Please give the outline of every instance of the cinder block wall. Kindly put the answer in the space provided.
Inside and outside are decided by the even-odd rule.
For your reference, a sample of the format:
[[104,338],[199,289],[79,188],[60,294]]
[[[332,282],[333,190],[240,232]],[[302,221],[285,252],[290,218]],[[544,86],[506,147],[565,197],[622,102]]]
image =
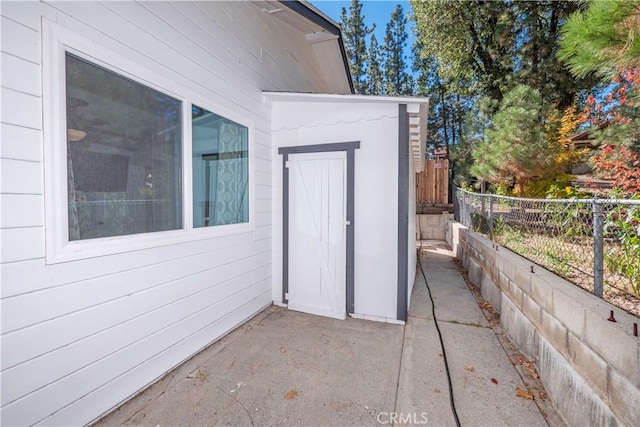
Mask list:
[[[469,273],[470,280],[481,288],[482,295],[501,315],[501,322],[510,339],[529,357],[534,360],[550,398],[567,423],[572,426],[584,425],[603,426],[621,425],[640,426],[640,338],[633,336],[633,322],[640,323],[639,319],[613,306],[504,248],[496,246],[490,241],[453,221],[448,221],[447,240]],[[608,321],[610,310],[614,311],[616,322]]]
[[447,223],[453,219],[453,214],[446,212],[438,214],[417,214],[419,229],[418,240],[445,240],[447,227],[448,227]]

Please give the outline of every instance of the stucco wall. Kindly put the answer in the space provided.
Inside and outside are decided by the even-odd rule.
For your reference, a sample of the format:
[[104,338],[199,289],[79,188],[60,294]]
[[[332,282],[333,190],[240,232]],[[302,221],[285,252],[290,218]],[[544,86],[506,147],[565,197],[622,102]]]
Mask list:
[[[640,340],[633,336],[633,323],[639,319],[611,305],[504,248],[500,247],[457,223],[449,221],[446,238],[469,273],[469,279],[480,287],[483,295],[501,315],[501,322],[510,339],[519,346],[521,351],[534,360],[547,391],[554,404],[569,425],[640,425]],[[607,320],[612,309],[617,320],[615,323]]]

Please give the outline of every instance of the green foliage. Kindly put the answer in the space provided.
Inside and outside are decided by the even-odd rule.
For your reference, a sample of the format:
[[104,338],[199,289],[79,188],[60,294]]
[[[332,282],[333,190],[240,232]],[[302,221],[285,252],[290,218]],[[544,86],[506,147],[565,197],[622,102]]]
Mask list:
[[608,213],[604,225],[605,236],[615,239],[620,244],[611,245],[605,254],[605,262],[607,267],[613,272],[622,275],[628,279],[634,292],[640,296],[640,206],[628,206],[617,208]]
[[364,16],[362,12],[362,2],[358,0],[352,0],[349,10],[350,14],[347,14],[346,8],[343,7],[341,11],[341,27],[351,75],[356,93],[366,93],[365,67],[367,57],[366,38],[373,30],[373,28],[368,28],[364,22]]
[[367,53],[367,74],[365,79],[366,81],[366,89],[365,93],[373,95],[384,94],[383,76],[384,78],[383,71],[381,67],[382,60],[381,53],[375,34],[372,34],[370,39],[369,46]]
[[499,101],[509,89],[519,83],[535,87],[541,92],[543,99],[564,108],[570,105],[579,91],[591,87],[595,81],[591,79],[575,79],[555,58],[560,31],[567,17],[578,8],[578,2],[560,1],[487,1],[411,0],[419,36],[425,44],[423,55],[437,57],[441,74],[446,80],[460,82],[460,90],[465,89],[482,96],[488,96]]
[[476,111],[468,111],[465,116],[459,143],[450,148],[450,158],[453,164],[453,181],[455,185],[462,186],[469,186],[472,181],[476,180],[471,170],[473,163],[473,153],[484,140],[486,129],[491,125],[491,117],[497,108],[498,103],[490,98],[486,97],[476,103]]
[[[567,175],[558,176],[544,177],[530,180],[525,186],[525,196],[531,198],[551,198],[550,194],[556,195],[567,194],[566,190],[571,188],[570,183],[571,176]],[[560,199],[565,197],[556,197]]]
[[543,211],[543,218],[545,223],[549,228],[553,234],[562,239],[569,241],[592,235],[592,207],[590,203],[581,203],[568,204],[562,203],[545,203]]
[[594,133],[595,137],[601,148],[601,152],[592,158],[595,170],[614,181],[614,185],[623,189],[628,194],[640,193],[640,173],[638,169],[640,162],[640,2],[636,1],[619,0],[615,1],[593,1],[588,3],[588,8],[582,12],[573,14],[564,28],[559,57],[566,63],[573,74],[579,77],[590,75],[596,76],[609,85],[607,94],[599,99],[592,95],[587,98],[582,117],[592,125],[607,124],[606,128],[599,127]]
[[402,6],[397,5],[387,25],[384,41],[385,45],[383,49],[384,67],[384,71],[386,94],[391,95],[411,95],[413,92],[413,81],[412,77],[406,70],[407,66],[404,55],[404,48],[408,37],[405,28],[407,20],[404,14]]
[[492,2],[470,5],[465,2],[453,2],[444,0],[426,1],[411,1],[418,30],[418,36],[424,43],[423,55],[435,57],[440,67],[440,75],[446,80],[460,83],[459,91],[464,89],[464,82],[475,81],[479,87],[468,88],[473,91],[479,89],[493,98],[500,100],[507,83],[506,79],[513,71],[510,61],[502,61],[513,46],[514,40],[507,28],[506,22],[511,20],[500,3]]
[[[589,194],[581,191],[576,187],[570,185],[571,175],[561,175],[556,177],[548,184],[543,181],[539,187],[544,191],[544,197],[551,199],[590,198]],[[537,193],[535,197],[539,197]]]
[[563,28],[558,57],[568,65],[572,73],[579,78],[594,74],[608,81],[616,72],[640,66],[640,3],[636,1],[625,1],[621,0],[609,1],[590,1],[585,12],[572,14]]
[[557,145],[549,142],[546,137],[544,128],[545,108],[539,91],[524,85],[519,85],[505,95],[498,111],[493,117],[491,128],[486,130],[485,138],[473,152],[474,164],[471,169],[472,173],[479,178],[498,184],[507,182],[512,178],[518,188],[519,195],[524,195],[525,185],[531,178],[542,175],[552,166],[556,155]]
[[574,264],[578,261],[576,257],[571,254],[569,254],[556,247],[548,247],[544,249],[545,262],[542,265],[548,265],[550,269],[563,277],[567,277],[571,271],[571,264]]

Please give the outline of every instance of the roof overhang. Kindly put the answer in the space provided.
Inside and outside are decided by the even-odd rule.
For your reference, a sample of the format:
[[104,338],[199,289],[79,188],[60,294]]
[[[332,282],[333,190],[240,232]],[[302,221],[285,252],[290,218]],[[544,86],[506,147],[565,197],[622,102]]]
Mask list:
[[409,117],[409,143],[416,172],[424,170],[426,148],[427,120],[429,104],[429,98],[423,97],[389,96],[359,95],[315,94],[303,93],[278,92],[263,92],[266,102],[311,102],[363,104],[382,103],[403,104],[407,104],[407,113]]
[[354,89],[340,27],[337,23],[306,1],[285,1],[265,0],[253,2],[265,12],[303,34],[315,57],[316,61],[315,67],[326,83],[328,91],[334,93],[349,94],[354,93]]
[[407,103],[407,112],[409,116],[409,143],[411,148],[415,169],[418,172],[423,171],[425,164],[426,143],[427,133],[427,126],[428,108],[429,104],[427,97],[427,101],[422,103]]

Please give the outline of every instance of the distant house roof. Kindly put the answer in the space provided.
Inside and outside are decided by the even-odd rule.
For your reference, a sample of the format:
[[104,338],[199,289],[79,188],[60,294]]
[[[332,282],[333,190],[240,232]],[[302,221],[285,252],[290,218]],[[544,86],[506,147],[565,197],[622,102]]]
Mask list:
[[584,130],[568,137],[574,147],[581,147],[590,146],[594,138],[591,134],[596,131],[600,131],[606,128],[610,125],[610,121],[604,121],[596,127],[591,127]]
[[320,73],[325,76],[335,93],[346,94],[354,94],[354,89],[340,27],[338,24],[318,9],[306,1],[273,1],[269,0],[258,2],[265,12],[274,16],[306,35],[306,40],[311,46],[316,57]]

